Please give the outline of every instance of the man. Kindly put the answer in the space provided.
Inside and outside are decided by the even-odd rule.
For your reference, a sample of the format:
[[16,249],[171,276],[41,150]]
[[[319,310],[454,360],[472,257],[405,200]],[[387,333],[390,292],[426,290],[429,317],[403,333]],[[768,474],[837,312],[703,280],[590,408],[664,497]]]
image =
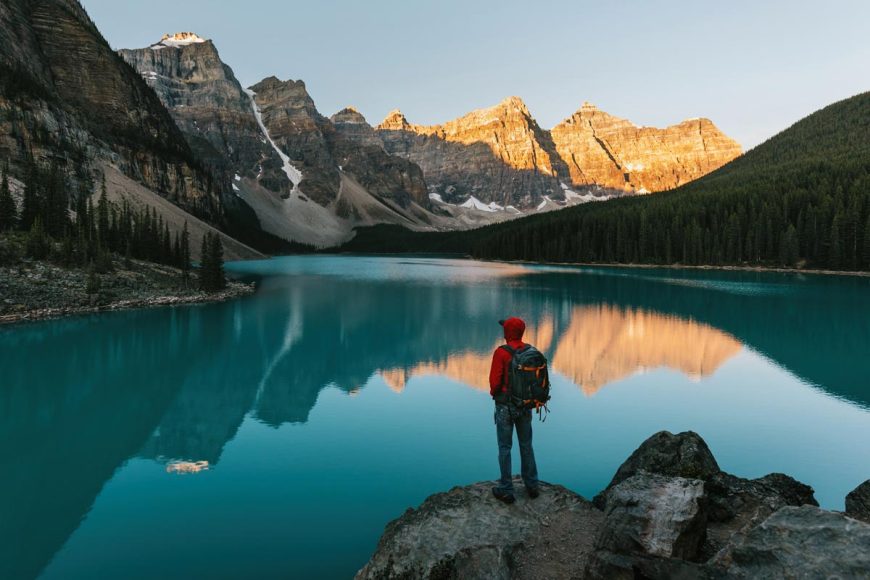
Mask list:
[[500,346],[493,355],[490,376],[490,393],[495,402],[495,420],[499,452],[500,479],[497,486],[492,489],[494,496],[509,505],[515,501],[511,470],[511,452],[514,427],[516,431],[520,449],[522,478],[528,495],[533,499],[539,496],[537,467],[532,446],[532,410],[518,408],[511,403],[509,391],[509,366],[514,352],[526,346],[522,339],[526,327],[523,320],[513,317],[498,322],[503,328],[506,345],[512,350]]

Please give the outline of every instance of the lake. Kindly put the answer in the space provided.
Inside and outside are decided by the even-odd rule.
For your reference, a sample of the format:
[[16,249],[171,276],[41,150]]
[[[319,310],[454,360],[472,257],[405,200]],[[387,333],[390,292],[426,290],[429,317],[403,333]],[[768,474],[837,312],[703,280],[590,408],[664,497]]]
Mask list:
[[553,395],[548,421],[534,424],[537,459],[542,479],[566,486],[590,498],[605,486],[623,460],[653,432],[695,430],[705,438],[724,470],[748,478],[782,471],[814,487],[821,506],[843,510],[844,495],[870,475],[870,278],[661,269],[539,267],[415,257],[289,257],[227,265],[234,275],[259,281],[257,294],[231,303],[99,314],[0,329],[0,578],[301,577],[348,578],[368,560],[386,523],[435,492],[497,476],[496,445],[487,375],[492,350],[501,342],[497,319],[516,314],[529,322],[527,337],[551,359]]

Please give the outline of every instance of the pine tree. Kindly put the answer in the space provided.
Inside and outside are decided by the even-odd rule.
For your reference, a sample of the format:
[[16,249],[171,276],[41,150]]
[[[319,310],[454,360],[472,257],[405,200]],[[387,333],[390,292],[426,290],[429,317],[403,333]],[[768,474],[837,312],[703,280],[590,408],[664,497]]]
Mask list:
[[201,262],[200,271],[200,288],[207,292],[218,292],[226,287],[226,281],[223,266],[223,250],[221,241],[219,235],[214,233],[209,232],[203,237]]
[[107,191],[105,177],[103,178],[100,197],[97,203],[97,228],[98,238],[103,248],[110,248],[110,229],[109,208],[107,196]]
[[211,285],[209,279],[212,269],[210,254],[210,246],[209,241],[210,233],[208,232],[203,236],[201,245],[200,258],[199,285],[201,290],[208,291]]
[[190,237],[187,222],[185,221],[181,236],[180,247],[180,268],[182,272],[183,279],[185,283],[189,282],[191,267]]
[[38,170],[34,164],[30,164],[24,185],[23,199],[20,226],[24,231],[29,231],[41,212],[41,208],[40,197],[37,190],[38,174]]
[[226,280],[224,268],[223,249],[221,239],[219,234],[215,233],[211,237],[210,249],[214,273],[213,271],[214,287],[215,291],[219,291],[226,288]]
[[164,223],[164,229],[162,237],[161,254],[161,262],[165,264],[173,264],[174,260],[172,254],[171,235],[169,229],[168,224]]
[[834,219],[830,231],[830,241],[828,261],[828,267],[835,269],[841,267],[842,261],[842,244],[840,234],[841,215],[837,214]]
[[0,231],[7,231],[13,229],[17,224],[18,219],[16,203],[11,194],[8,177],[8,163],[4,168],[2,179],[0,179]]
[[799,247],[796,228],[792,225],[789,225],[788,229],[783,233],[780,245],[781,252],[780,261],[784,266],[791,267],[795,266],[799,257]]

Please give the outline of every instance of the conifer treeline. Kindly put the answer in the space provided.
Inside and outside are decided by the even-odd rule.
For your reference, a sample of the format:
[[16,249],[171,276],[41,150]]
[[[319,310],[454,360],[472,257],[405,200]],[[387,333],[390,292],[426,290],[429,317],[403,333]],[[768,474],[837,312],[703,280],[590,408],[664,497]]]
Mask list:
[[344,251],[391,252],[461,252],[479,258],[536,261],[659,264],[793,266],[839,270],[870,270],[870,93],[864,93],[822,109],[712,174],[673,191],[588,204],[459,233],[415,233],[382,226],[360,230],[356,238],[340,249]]
[[[8,168],[4,168],[0,182],[0,231],[21,231],[27,233],[26,251],[29,256],[36,259],[48,258],[67,267],[83,267],[92,265],[101,273],[112,269],[112,254],[123,256],[128,262],[131,258],[178,267],[186,283],[189,279],[191,264],[190,236],[186,221],[182,232],[171,235],[169,226],[154,208],[135,209],[125,200],[119,207],[109,202],[104,181],[99,195],[67,196],[63,173],[55,167],[43,170],[33,165],[29,170],[25,179],[20,212],[10,192]],[[201,280],[203,289],[219,289],[225,286],[221,243],[218,234],[205,236],[210,241],[209,254],[211,260],[208,284]]]
[[656,194],[655,198],[632,198],[597,204],[520,221],[481,237],[470,250],[475,257],[566,262],[601,262],[703,265],[730,265],[751,264],[792,267],[800,264],[809,267],[839,270],[870,270],[870,164],[848,169],[822,164],[792,176],[772,175],[769,181],[749,178],[736,188],[732,182],[720,189],[715,182],[695,191],[691,188],[679,192]]

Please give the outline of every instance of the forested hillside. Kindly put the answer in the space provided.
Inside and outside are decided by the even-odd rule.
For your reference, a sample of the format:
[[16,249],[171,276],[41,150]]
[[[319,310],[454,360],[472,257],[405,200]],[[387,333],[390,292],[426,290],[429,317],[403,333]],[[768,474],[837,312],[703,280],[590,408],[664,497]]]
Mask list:
[[400,235],[394,245],[388,241],[397,233],[375,229],[364,231],[344,249],[356,251],[436,251],[463,252],[480,258],[572,262],[793,266],[847,270],[870,270],[870,93],[864,93],[818,111],[714,173],[678,189],[650,196],[626,198],[586,205],[458,234]]

